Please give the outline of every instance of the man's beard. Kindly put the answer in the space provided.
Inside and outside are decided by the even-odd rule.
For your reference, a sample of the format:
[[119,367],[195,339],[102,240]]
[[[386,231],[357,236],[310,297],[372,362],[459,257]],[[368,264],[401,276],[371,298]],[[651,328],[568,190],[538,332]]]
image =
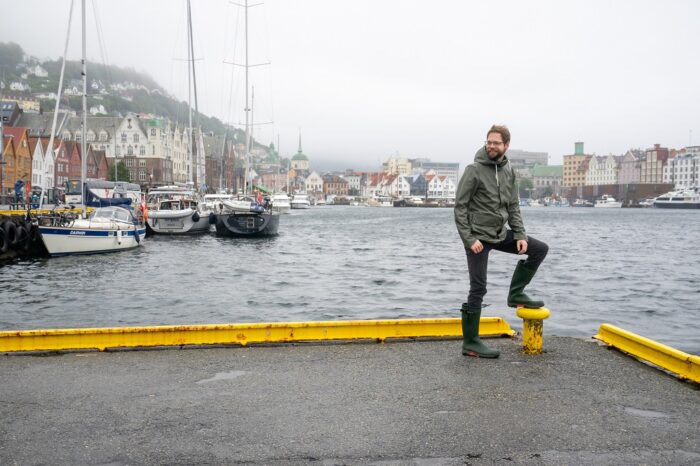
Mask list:
[[490,160],[495,161],[501,158],[505,153],[505,151],[501,152],[501,151],[497,149],[493,149],[491,150],[487,150],[487,154]]

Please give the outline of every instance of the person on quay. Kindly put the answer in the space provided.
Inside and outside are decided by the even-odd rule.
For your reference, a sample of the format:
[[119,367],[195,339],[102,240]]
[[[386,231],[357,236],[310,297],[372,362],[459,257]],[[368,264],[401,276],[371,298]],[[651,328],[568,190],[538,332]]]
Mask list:
[[524,291],[548,253],[548,247],[545,243],[527,235],[524,226],[519,206],[519,199],[515,173],[506,156],[510,141],[510,132],[506,126],[493,125],[488,131],[485,144],[476,153],[474,162],[467,167],[459,183],[454,211],[456,226],[466,251],[470,283],[468,301],[462,304],[463,355],[497,359],[499,351],[489,348],[481,342],[478,333],[483,298],[486,293],[488,256],[491,250],[521,255],[527,254],[527,258],[518,262],[512,277],[507,302],[509,307],[539,308],[544,305],[543,301],[530,298]]

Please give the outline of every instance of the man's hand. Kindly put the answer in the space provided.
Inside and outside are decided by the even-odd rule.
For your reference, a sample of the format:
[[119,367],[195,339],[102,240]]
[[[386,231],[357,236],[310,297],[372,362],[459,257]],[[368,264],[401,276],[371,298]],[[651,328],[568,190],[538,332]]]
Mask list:
[[477,254],[484,250],[483,245],[478,239],[471,245],[470,249],[474,254]]
[[517,240],[517,248],[518,254],[523,254],[527,252],[527,249],[528,245],[526,240]]

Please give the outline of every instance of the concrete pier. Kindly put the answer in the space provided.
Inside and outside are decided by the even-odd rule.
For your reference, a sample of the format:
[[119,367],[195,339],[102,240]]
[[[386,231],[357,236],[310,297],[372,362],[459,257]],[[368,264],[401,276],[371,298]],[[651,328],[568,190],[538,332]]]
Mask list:
[[166,464],[323,464],[431,465],[498,464],[699,464],[700,456],[700,392],[696,384],[685,383],[592,341],[548,336],[545,353],[536,358],[522,354],[519,340],[491,339],[488,344],[503,352],[497,361],[462,357],[459,340],[344,343],[189,349],[0,356],[0,464],[106,464],[113,465]]

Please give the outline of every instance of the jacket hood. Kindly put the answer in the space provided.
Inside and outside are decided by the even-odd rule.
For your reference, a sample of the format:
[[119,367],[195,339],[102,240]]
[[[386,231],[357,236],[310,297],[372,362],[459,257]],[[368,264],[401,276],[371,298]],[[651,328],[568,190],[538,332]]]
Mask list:
[[485,165],[493,166],[497,165],[502,168],[508,162],[507,153],[503,158],[501,162],[497,164],[489,158],[485,147],[481,147],[475,155],[475,162]]

